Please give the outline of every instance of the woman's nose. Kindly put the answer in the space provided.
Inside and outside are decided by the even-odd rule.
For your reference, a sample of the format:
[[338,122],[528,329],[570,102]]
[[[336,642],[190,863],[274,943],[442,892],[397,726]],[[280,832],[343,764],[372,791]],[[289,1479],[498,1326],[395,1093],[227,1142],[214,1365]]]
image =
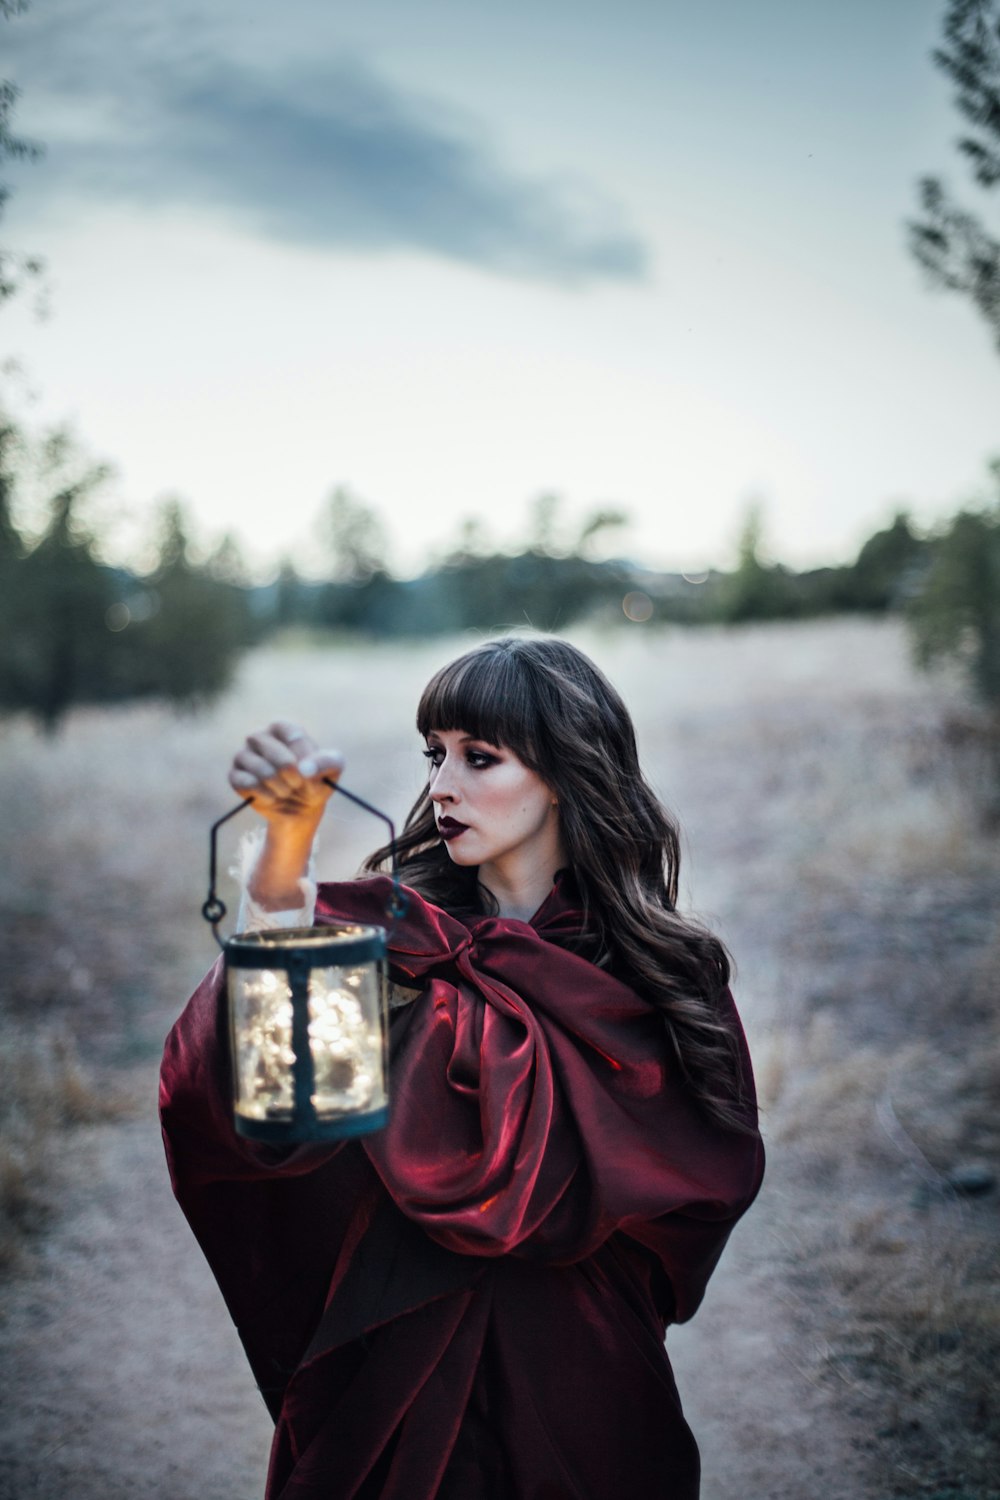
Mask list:
[[450,775],[446,773],[444,766],[438,768],[429,792],[431,800],[436,803],[454,800],[455,794]]

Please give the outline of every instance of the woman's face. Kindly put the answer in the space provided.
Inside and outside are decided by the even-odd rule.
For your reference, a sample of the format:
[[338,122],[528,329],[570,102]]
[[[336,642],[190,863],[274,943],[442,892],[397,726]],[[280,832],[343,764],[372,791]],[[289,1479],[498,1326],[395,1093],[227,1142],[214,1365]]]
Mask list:
[[500,866],[527,857],[545,860],[559,845],[557,799],[545,782],[510,750],[475,739],[462,730],[429,731],[426,754],[430,762],[429,789],[437,826],[453,863],[464,866]]

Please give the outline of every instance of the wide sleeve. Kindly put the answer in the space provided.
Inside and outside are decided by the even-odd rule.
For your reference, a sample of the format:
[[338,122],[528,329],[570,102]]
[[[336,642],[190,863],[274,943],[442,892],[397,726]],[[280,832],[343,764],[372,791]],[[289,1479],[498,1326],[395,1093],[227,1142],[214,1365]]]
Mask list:
[[174,1193],[214,1273],[240,1335],[261,1391],[276,1416],[289,1375],[298,1366],[321,1318],[339,1257],[352,1238],[354,1222],[371,1214],[384,1195],[370,1164],[355,1144],[334,1143],[279,1151],[242,1139],[233,1124],[222,961],[218,961],[200,984],[166,1040],[160,1083],[160,1109],[164,1143]]
[[[392,1053],[390,1125],[363,1148],[395,1203],[443,1247],[468,1255],[521,1257],[566,1264],[589,1256],[615,1232],[630,1234],[657,1255],[671,1283],[677,1320],[692,1315],[731,1229],[759,1190],[764,1156],[753,1122],[753,1082],[739,1019],[727,994],[723,1018],[738,1038],[748,1104],[746,1133],[723,1129],[703,1114],[682,1082],[660,1016],[623,984],[521,922],[486,918],[468,928],[419,901],[389,948],[398,975],[424,981],[423,994],[398,1021]],[[359,917],[358,898],[335,887],[341,915]]]

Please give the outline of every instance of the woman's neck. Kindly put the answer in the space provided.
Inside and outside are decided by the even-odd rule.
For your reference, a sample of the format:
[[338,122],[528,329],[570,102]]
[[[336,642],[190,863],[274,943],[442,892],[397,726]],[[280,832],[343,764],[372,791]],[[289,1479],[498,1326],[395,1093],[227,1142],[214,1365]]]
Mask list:
[[566,864],[561,846],[543,857],[510,862],[502,860],[479,866],[479,882],[497,902],[500,916],[528,922],[550,893],[557,870]]

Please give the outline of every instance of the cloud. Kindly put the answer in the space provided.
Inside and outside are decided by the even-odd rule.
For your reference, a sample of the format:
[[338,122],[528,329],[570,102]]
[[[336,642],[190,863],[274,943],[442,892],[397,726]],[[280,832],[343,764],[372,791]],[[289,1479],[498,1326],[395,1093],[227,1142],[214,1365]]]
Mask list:
[[49,143],[45,163],[23,179],[29,195],[151,205],[207,205],[261,234],[303,245],[365,251],[416,250],[515,276],[562,283],[643,278],[647,251],[616,206],[594,188],[561,178],[535,179],[504,166],[479,130],[445,110],[396,89],[357,59],[342,57],[314,72],[292,63],[268,68],[233,62],[177,36],[173,51],[161,31],[119,31],[119,56],[91,34],[85,62],[44,46],[45,29],[37,23],[25,37],[19,77],[33,100],[32,129]]

